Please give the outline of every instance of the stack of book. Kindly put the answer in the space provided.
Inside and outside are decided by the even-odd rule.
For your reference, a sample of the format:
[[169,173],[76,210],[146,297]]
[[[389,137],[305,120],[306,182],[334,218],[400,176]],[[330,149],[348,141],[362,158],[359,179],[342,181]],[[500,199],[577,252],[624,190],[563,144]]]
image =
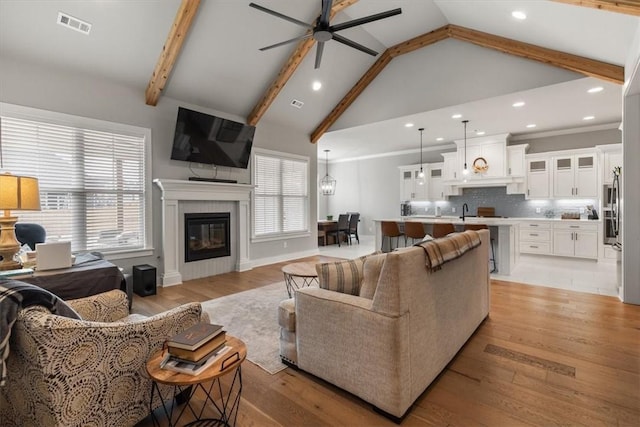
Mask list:
[[172,337],[167,343],[168,352],[161,366],[165,369],[171,370],[192,375],[197,375],[214,363],[217,359],[230,349],[226,344],[226,333],[221,325],[210,324],[206,323],[199,323]]

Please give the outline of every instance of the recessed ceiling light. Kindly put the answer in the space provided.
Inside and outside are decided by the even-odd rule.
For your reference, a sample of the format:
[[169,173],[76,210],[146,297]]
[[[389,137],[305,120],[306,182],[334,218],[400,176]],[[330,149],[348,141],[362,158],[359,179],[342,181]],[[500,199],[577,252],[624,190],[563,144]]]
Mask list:
[[519,20],[525,20],[527,17],[526,13],[522,11],[513,11],[512,13],[512,17]]
[[481,136],[481,135],[485,135],[486,132],[484,131],[476,131],[476,135]]
[[440,137],[436,138],[436,141],[442,141],[445,139],[443,137]]
[[458,119],[462,117],[462,114],[457,113],[453,115],[450,117],[453,119]]
[[603,87],[599,86],[598,87],[594,87],[588,90],[587,92],[590,93],[597,93],[603,91]]
[[517,108],[520,107],[524,106],[526,102],[520,101],[513,103],[512,106]]
[[407,123],[406,122],[405,127],[410,128],[414,126],[414,124],[412,123]]
[[315,91],[317,91],[321,89],[322,85],[322,83],[318,81],[314,81],[312,84],[312,89]]
[[538,125],[534,124],[529,124],[525,126],[528,128],[534,128]]
[[587,121],[592,120],[596,118],[593,116],[586,116],[582,118],[584,119],[582,120]]

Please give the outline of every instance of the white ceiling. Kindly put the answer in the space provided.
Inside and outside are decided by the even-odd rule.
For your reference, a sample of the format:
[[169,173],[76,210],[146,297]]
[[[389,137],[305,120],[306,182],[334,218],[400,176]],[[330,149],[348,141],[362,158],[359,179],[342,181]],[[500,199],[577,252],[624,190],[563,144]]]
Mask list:
[[[454,111],[469,119],[469,137],[474,129],[515,135],[614,123],[621,121],[621,87],[564,70],[454,40],[446,40],[395,59],[362,94],[317,145],[319,149],[329,148],[333,159],[415,148],[419,140],[418,127],[425,127],[424,144],[443,144],[463,137],[461,121],[449,118]],[[140,90],[141,100],[179,5],[180,0],[30,0],[0,0],[0,66],[3,57],[13,57],[48,66],[69,68],[121,82]],[[518,1],[452,0],[361,0],[337,16],[333,24],[401,6],[403,14],[340,33],[381,53],[386,48],[450,23],[620,65],[625,64],[635,32],[640,28],[640,18],[543,0]],[[204,0],[163,95],[245,118],[277,74],[294,45],[290,45],[261,52],[258,48],[304,34],[304,28],[249,7],[249,0]],[[374,62],[375,58],[330,40],[325,47],[321,69],[313,70],[314,49],[306,58],[262,119],[311,132]],[[319,14],[321,0],[254,0],[258,4],[309,23]],[[93,24],[92,33],[88,37],[55,24],[58,10]],[[515,9],[526,11],[529,19],[519,22],[509,15]],[[585,90],[598,84],[605,90],[591,96]],[[306,104],[299,110],[288,105],[294,97]],[[320,92],[310,90],[313,79],[324,83]],[[517,99],[527,102],[520,110],[511,106]],[[417,124],[412,130],[403,126],[408,120]],[[596,116],[591,122],[581,121],[586,114]],[[533,131],[523,126],[534,122],[538,126]]]

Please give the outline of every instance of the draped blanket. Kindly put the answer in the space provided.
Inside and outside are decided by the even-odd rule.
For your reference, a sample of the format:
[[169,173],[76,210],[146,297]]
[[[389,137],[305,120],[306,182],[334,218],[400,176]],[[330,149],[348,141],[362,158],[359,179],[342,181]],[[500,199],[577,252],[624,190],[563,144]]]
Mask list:
[[54,314],[76,319],[80,319],[80,316],[70,307],[56,296],[48,291],[37,286],[15,280],[7,279],[0,279],[0,386],[4,386],[6,378],[6,369],[5,362],[9,355],[9,341],[11,329],[17,318],[18,312],[22,309],[30,306],[39,305],[48,309]]
[[415,246],[420,246],[426,251],[426,264],[428,269],[433,272],[439,270],[443,264],[459,257],[469,250],[479,246],[481,242],[478,232],[474,230],[468,230],[460,233],[453,233],[445,237],[424,242],[419,243]]

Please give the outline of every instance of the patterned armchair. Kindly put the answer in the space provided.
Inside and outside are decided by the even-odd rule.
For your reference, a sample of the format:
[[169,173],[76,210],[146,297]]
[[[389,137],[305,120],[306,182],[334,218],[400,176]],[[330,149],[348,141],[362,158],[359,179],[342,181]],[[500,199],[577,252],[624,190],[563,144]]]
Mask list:
[[[0,388],[0,424],[4,426],[132,426],[149,414],[151,381],[146,372],[146,362],[151,355],[160,349],[166,339],[200,321],[208,321],[208,315],[203,315],[200,303],[189,303],[154,316],[129,315],[126,294],[118,290],[66,302],[79,313],[83,321],[54,315],[40,305],[20,310],[10,338],[10,354],[7,361],[7,385]],[[158,400],[153,407],[160,405]]]

